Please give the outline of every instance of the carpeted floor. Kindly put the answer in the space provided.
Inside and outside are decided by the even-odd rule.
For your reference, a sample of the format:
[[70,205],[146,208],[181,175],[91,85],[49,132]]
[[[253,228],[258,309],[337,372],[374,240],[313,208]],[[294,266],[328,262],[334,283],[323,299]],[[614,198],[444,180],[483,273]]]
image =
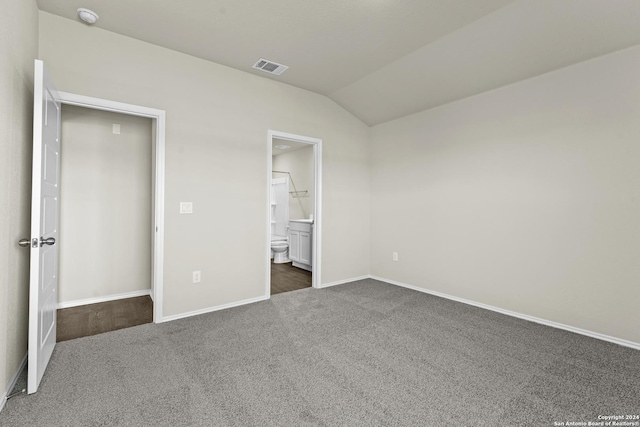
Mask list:
[[59,343],[37,394],[10,399],[0,416],[1,426],[368,426],[381,425],[426,426],[553,426],[555,422],[598,422],[598,415],[640,414],[640,351],[623,347],[375,281],[367,280],[321,290],[307,289],[272,296],[271,300],[158,325],[150,324]]

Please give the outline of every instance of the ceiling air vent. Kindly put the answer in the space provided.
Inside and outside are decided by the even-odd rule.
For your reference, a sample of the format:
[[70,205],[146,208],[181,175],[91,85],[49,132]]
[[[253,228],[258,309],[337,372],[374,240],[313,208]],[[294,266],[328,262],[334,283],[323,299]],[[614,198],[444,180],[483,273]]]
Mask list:
[[280,64],[261,58],[253,66],[253,68],[275,75],[280,75],[290,67]]

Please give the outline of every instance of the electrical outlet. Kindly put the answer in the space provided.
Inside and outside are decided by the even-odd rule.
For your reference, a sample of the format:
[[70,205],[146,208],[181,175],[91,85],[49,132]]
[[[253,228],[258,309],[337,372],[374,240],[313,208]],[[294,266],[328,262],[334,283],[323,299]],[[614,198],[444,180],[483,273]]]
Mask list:
[[392,260],[394,261],[398,261],[398,252],[393,252],[392,255]]
[[193,279],[193,283],[200,283],[201,281],[201,271],[193,271],[192,275]]

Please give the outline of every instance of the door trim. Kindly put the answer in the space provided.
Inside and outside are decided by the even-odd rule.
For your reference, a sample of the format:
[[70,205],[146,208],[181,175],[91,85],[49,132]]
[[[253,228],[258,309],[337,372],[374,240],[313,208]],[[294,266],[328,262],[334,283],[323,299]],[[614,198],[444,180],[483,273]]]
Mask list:
[[270,298],[271,294],[270,259],[271,245],[270,241],[271,223],[271,201],[272,161],[272,142],[274,138],[310,144],[313,145],[314,161],[314,184],[315,194],[313,218],[314,218],[312,244],[312,288],[321,288],[321,256],[322,252],[321,248],[322,226],[322,139],[304,136],[273,130],[269,130],[267,142],[267,174],[266,225],[266,264],[265,297]]
[[164,249],[164,203],[165,181],[165,140],[166,112],[162,110],[81,95],[66,92],[58,91],[59,100],[62,104],[71,105],[130,115],[151,118],[155,126],[155,168],[154,215],[155,221],[153,251],[153,271],[151,296],[154,302],[153,307],[153,323],[159,323],[163,321],[163,271]]

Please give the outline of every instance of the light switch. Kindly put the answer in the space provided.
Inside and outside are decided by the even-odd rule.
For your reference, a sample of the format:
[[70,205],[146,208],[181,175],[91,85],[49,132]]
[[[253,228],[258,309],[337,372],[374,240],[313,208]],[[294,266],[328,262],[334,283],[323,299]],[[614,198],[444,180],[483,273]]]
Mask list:
[[189,214],[193,213],[193,209],[192,202],[180,202],[180,213],[183,214]]
[[120,124],[113,124],[112,128],[113,132],[113,134],[120,134],[121,127]]

